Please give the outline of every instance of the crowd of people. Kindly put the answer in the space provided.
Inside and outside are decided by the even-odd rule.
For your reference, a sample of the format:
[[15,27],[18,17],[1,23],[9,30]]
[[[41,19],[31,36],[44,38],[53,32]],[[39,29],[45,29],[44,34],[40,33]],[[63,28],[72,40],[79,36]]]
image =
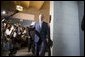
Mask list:
[[[2,55],[4,51],[9,51],[9,56],[14,56],[12,55],[16,54],[17,50],[22,48],[23,47],[28,47],[28,52],[30,52],[30,49],[32,51],[33,55],[39,56],[39,52],[41,56],[44,56],[44,54],[46,50],[46,45],[47,47],[48,51],[49,49],[49,53],[52,52],[50,50],[50,46],[49,45],[51,41],[50,37],[48,37],[48,41],[49,40],[47,44],[47,42],[46,38],[47,40],[46,35],[48,34],[50,36],[48,32],[51,30],[48,31],[47,23],[43,22],[44,26],[42,27],[43,29],[40,33],[40,30],[39,32],[38,25],[35,25],[34,28],[31,24],[29,27],[25,27],[19,24],[20,23],[15,24],[9,23],[11,22],[3,21],[1,24],[1,44],[2,50],[1,48],[2,52]],[[48,54],[50,55],[51,55],[51,54]]]
[[30,47],[32,40],[33,39],[29,37],[32,35],[29,34],[30,30],[30,28],[28,27],[24,27],[19,24],[20,23],[14,24],[16,25],[9,23],[11,22],[2,22],[1,25],[1,38],[2,52],[4,51],[2,50],[6,50],[10,51],[9,55],[12,55],[12,53],[16,53],[18,48],[19,49],[22,47],[28,46],[29,47],[28,51],[30,51],[31,45]]

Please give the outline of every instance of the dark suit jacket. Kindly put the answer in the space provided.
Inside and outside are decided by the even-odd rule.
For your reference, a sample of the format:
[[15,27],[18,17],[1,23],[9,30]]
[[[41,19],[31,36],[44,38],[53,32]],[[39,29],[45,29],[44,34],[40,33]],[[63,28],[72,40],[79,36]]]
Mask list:
[[[38,25],[39,27],[39,22],[36,22],[35,29],[35,33],[39,38],[39,42],[45,41],[47,37],[46,37],[48,34],[48,39],[50,39],[50,26],[49,28],[48,23],[44,22],[43,21],[42,26],[40,30],[39,29]],[[38,39],[35,37],[36,38],[35,41]],[[39,31],[37,31],[38,29]]]
[[84,32],[84,16],[81,24],[81,28]]
[[43,22],[42,25],[40,33],[41,39],[42,40],[46,40],[47,33],[48,34],[49,34],[49,30],[50,31],[47,23],[45,22]]

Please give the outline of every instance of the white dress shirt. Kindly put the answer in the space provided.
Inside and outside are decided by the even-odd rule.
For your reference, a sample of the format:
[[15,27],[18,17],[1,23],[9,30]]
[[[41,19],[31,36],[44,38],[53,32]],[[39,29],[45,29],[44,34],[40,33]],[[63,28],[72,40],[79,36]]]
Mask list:
[[12,31],[14,28],[12,25],[11,30],[7,29],[6,29],[5,33],[6,35],[10,35]]
[[43,21],[39,20],[39,25],[41,29],[42,25]]
[[14,32],[13,37],[16,37],[17,33],[16,35],[16,32]]

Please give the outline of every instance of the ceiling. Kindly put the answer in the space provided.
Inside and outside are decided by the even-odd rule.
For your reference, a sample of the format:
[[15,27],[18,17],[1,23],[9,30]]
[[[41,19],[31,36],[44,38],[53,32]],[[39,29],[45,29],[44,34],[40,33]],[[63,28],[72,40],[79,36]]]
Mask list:
[[[16,9],[16,5],[21,5],[23,7],[23,11],[19,14],[18,13],[14,16],[21,16],[20,19],[22,19],[22,16],[21,15],[25,16],[25,19],[29,17],[28,16],[27,14],[34,14],[32,15],[30,16],[33,16],[33,18],[29,18],[32,19],[34,18],[34,16],[33,15],[35,15],[35,18],[35,19],[38,19],[38,15],[40,12],[44,14],[45,14],[46,18],[48,18],[48,15],[47,17],[49,10],[49,1],[1,1],[1,13],[4,9],[6,12],[6,14],[1,14],[1,16],[5,16],[3,17],[8,16],[9,16],[14,13],[15,9]],[[22,13],[23,13],[23,14],[22,15]]]
[[19,5],[23,6],[23,7],[28,9],[28,8],[32,7],[38,10],[40,10],[42,7],[44,3],[44,1],[13,1],[15,5]]
[[[10,12],[12,12],[13,13],[13,11],[15,11],[16,8],[16,5],[21,5],[23,7],[23,9],[29,10],[28,9],[32,8],[36,10],[41,10],[43,8],[43,4],[45,3],[45,1],[1,1],[1,10],[7,10],[8,12],[7,12],[7,15],[10,15],[11,13]],[[10,12],[9,12],[10,11]]]
[[31,8],[31,7],[35,9],[40,10],[45,2],[46,1],[1,1],[1,8],[10,8],[8,7],[15,8],[17,4],[18,5],[24,6],[22,7],[25,9]]

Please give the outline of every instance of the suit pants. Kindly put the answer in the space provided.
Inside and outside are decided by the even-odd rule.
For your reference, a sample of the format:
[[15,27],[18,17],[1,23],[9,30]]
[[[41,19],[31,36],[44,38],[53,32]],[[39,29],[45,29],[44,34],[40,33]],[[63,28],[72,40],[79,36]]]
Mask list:
[[46,41],[42,41],[39,53],[39,56],[45,56],[46,46]]
[[38,42],[35,42],[35,56],[39,56],[39,46]]

